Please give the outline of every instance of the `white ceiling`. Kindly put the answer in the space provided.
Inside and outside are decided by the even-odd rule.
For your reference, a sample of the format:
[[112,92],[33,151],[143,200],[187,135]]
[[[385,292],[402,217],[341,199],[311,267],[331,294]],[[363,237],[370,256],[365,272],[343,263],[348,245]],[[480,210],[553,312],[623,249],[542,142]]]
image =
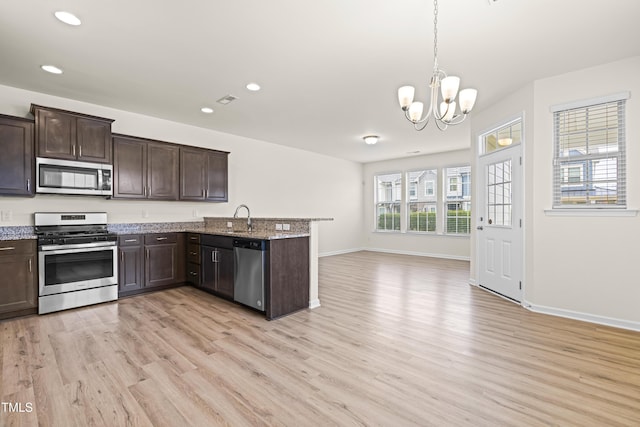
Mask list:
[[[433,8],[431,0],[106,0],[1,0],[0,5],[0,84],[69,98],[363,162],[408,156],[408,152],[430,153],[469,147],[468,129],[455,128],[441,134],[432,124],[424,132],[417,132],[406,122],[396,100],[397,87],[407,84],[419,86],[417,96],[425,98],[433,61]],[[476,87],[479,91],[476,110],[486,109],[493,102],[533,80],[640,54],[640,0],[439,0],[439,60],[441,68],[462,78],[461,87]],[[83,22],[81,27],[71,27],[56,20],[52,14],[59,9],[74,12]],[[41,64],[53,64],[65,70],[63,75],[52,75],[39,70]],[[382,137],[376,146],[366,146],[360,137],[371,132]],[[229,93],[240,98],[225,107],[214,102]],[[244,88],[248,82],[259,82],[263,90],[254,94]],[[209,116],[200,112],[202,106],[212,106],[216,111]]]

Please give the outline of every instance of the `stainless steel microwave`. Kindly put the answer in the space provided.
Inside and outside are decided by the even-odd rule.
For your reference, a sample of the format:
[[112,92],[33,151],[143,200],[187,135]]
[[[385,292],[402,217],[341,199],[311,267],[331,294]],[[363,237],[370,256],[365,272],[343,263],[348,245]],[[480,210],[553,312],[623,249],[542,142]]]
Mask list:
[[37,177],[36,182],[36,193],[70,194],[81,195],[112,196],[112,180],[113,170],[112,165],[95,163],[36,157],[36,164]]

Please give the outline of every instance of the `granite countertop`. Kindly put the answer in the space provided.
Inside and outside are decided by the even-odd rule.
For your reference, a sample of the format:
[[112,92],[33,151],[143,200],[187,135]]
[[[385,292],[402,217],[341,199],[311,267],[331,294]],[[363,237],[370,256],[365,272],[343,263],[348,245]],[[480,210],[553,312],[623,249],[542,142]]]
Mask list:
[[0,227],[0,241],[14,240],[37,239],[33,226],[8,226],[6,227]]
[[292,232],[288,233],[280,232],[271,232],[258,231],[254,232],[240,231],[235,231],[231,232],[205,228],[200,230],[194,231],[195,233],[217,235],[222,236],[226,236],[264,240],[271,240],[291,238],[307,237],[311,235],[308,233]]

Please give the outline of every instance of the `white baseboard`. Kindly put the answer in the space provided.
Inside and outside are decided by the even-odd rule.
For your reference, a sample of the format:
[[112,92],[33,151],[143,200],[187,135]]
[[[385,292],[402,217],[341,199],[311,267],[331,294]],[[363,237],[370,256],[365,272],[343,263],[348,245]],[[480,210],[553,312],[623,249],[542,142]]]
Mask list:
[[309,300],[309,309],[314,309],[320,307],[320,301],[319,299]]
[[640,332],[640,322],[631,321],[586,313],[533,304],[523,300],[522,306],[527,309],[534,312],[572,319],[608,326]]
[[408,251],[396,250],[380,248],[364,248],[360,250],[368,251],[386,253],[405,255],[417,256],[430,257],[436,258],[457,260],[466,261],[470,261],[470,257],[466,256],[460,256],[445,254],[439,254],[419,252]]
[[319,253],[318,257],[322,257],[338,255],[350,253],[359,252],[367,249],[363,248],[352,248],[350,249],[340,250],[336,251],[326,252]]

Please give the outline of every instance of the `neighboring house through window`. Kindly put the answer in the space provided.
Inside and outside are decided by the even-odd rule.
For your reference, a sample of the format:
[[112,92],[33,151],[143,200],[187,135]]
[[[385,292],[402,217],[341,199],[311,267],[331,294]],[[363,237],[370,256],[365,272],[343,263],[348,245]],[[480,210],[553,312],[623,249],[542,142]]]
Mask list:
[[444,174],[447,185],[446,187],[445,208],[445,233],[450,234],[469,234],[471,225],[471,170],[470,166],[454,167],[444,168]]
[[376,230],[383,231],[400,231],[400,209],[402,181],[402,173],[395,173],[382,174],[374,176],[376,192]]
[[434,191],[434,184],[437,179],[437,169],[426,169],[407,172],[406,179],[409,183],[407,203],[407,230],[419,232],[436,232],[436,210],[437,196]]

